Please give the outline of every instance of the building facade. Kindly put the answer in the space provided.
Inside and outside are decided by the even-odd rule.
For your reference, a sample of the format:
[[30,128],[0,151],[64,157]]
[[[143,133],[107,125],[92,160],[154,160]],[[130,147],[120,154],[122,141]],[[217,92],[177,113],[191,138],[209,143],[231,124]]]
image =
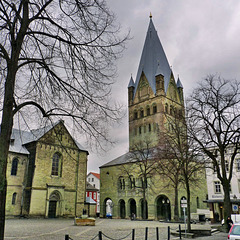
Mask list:
[[[215,169],[212,165],[208,163],[206,170],[207,187],[208,191],[208,197],[207,202],[209,203],[211,220],[212,222],[216,222],[220,221],[224,219],[224,193],[222,185],[220,181],[217,176],[216,170]],[[238,153],[235,158],[232,174],[231,184],[230,185],[230,199],[232,206],[232,213],[235,214],[239,214],[240,202],[240,153]],[[226,152],[226,159],[225,168],[228,175],[230,167],[229,165],[230,159],[232,155],[232,151],[230,147]]]
[[[96,215],[99,216],[100,212],[100,174],[95,172],[89,172],[89,174],[87,176],[87,182],[92,185],[96,190],[97,188],[96,195],[96,199],[95,197],[93,198],[96,202]],[[94,192],[93,194],[95,194]]]
[[7,179],[8,183],[7,190],[6,215],[11,216],[27,215],[28,216],[55,217],[66,216],[80,216],[84,208],[86,184],[87,159],[88,153],[83,147],[72,138],[62,120],[52,126],[48,126],[40,129],[33,130],[30,132],[13,129],[12,133],[8,159],[7,172]]
[[87,180],[86,178],[87,182],[88,182],[94,187],[99,190],[100,188],[100,174],[98,173],[93,172],[89,172],[87,176]]
[[93,206],[91,210],[89,207],[88,215],[91,216],[95,217],[98,216],[99,218],[99,189],[96,188],[88,182],[87,181],[86,190],[86,203],[89,205],[94,205],[94,208]]
[[[150,20],[142,53],[135,82],[131,76],[128,88],[129,131],[129,152],[107,163],[100,167],[100,196],[101,216],[106,216],[109,212],[113,217],[124,218],[132,216],[139,218],[158,219],[162,219],[169,220],[173,218],[174,200],[174,189],[166,186],[166,180],[158,174],[154,175],[151,179],[144,183],[139,173],[136,172],[137,164],[131,162],[131,153],[137,144],[141,142],[149,142],[148,148],[156,148],[159,144],[160,133],[167,130],[171,132],[171,126],[167,120],[167,117],[179,116],[179,122],[184,120],[184,107],[183,86],[179,78],[176,80],[167,59],[151,17],[150,15]],[[207,204],[202,201],[206,199],[207,188],[204,174],[199,173],[200,185],[199,192],[196,188],[192,191],[191,208],[194,213],[200,208],[206,208]],[[179,190],[179,207],[180,217],[183,217],[183,212],[180,206],[181,199],[186,199],[186,192],[182,186]],[[129,166],[133,169],[130,173],[122,170]],[[143,192],[139,186],[142,186],[146,183],[146,188]],[[146,198],[147,204],[146,208],[144,203]]]

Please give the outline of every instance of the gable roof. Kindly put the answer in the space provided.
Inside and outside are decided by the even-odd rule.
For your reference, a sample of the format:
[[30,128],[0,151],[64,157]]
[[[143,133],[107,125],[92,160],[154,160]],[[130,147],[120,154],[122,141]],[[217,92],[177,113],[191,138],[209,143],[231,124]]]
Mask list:
[[98,173],[93,172],[89,172],[89,175],[88,173],[87,177],[92,174],[93,175],[97,178],[100,179],[100,174]]
[[171,69],[159,38],[156,30],[155,29],[152,19],[151,15],[150,17],[150,21],[146,36],[146,37],[142,53],[138,69],[135,84],[134,98],[136,93],[140,78],[142,74],[143,71],[155,95],[156,90],[155,75],[161,73],[164,77],[164,88],[166,93],[167,91],[171,74]]
[[[25,146],[26,144],[37,141],[42,137],[48,132],[52,129],[59,124],[63,124],[64,128],[65,126],[62,120],[61,120],[54,123],[52,125],[48,125],[41,128],[30,130],[32,131],[25,131],[17,129],[12,129],[11,139],[11,143],[9,149],[10,152],[20,153],[25,154],[29,154],[29,153]],[[74,138],[72,138],[75,143],[79,149],[79,150],[86,151],[86,152],[88,151],[84,149],[82,145],[77,142]]]

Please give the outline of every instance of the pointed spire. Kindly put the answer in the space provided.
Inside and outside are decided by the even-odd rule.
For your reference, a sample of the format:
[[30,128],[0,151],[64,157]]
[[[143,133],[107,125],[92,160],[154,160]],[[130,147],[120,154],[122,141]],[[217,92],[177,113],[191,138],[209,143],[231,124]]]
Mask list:
[[160,67],[159,61],[158,60],[158,65],[155,76],[162,75],[163,75],[162,71]]
[[150,16],[148,17],[152,18],[152,15],[150,11]]
[[128,88],[133,87],[135,87],[134,80],[133,82],[132,73],[131,76],[128,86]]
[[167,91],[171,74],[171,70],[166,56],[159,38],[156,30],[153,23],[151,15],[150,16],[150,20],[147,32],[143,49],[139,65],[136,79],[135,84],[135,89],[134,96],[136,93],[137,87],[141,76],[143,71],[148,81],[150,86],[155,94],[156,92],[156,84],[155,79],[156,73],[160,72],[164,77],[164,89],[166,93]]
[[183,90],[183,86],[180,80],[179,75],[178,74],[177,87],[178,88],[182,88]]

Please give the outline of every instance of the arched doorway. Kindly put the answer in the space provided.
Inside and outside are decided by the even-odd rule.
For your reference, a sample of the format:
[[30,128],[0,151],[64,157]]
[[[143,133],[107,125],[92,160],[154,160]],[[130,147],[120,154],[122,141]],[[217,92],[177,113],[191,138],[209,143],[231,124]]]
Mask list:
[[59,192],[57,191],[55,191],[50,195],[49,200],[48,217],[51,218],[55,218],[59,216],[60,214],[60,204],[61,196]]
[[105,217],[111,218],[113,213],[113,203],[111,199],[110,198],[106,198],[104,201],[103,214],[104,218]]
[[131,218],[134,214],[136,218],[137,214],[136,207],[136,201],[134,199],[130,199],[129,202],[130,209],[129,207],[130,213]]
[[142,219],[148,219],[148,204],[146,200],[145,202],[145,213],[144,210],[144,200],[142,199],[140,200],[141,206],[141,215]]
[[157,209],[157,219],[160,220],[171,220],[171,206],[170,201],[167,196],[163,195],[160,195],[157,199],[156,205]]
[[124,200],[120,200],[119,203],[119,212],[120,210],[119,214],[120,218],[124,219],[126,217],[126,213],[125,202]]

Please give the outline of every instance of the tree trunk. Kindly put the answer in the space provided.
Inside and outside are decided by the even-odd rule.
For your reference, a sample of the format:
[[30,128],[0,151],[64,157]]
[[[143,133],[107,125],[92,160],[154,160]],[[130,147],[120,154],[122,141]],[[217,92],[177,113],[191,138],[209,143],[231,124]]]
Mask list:
[[230,201],[229,183],[227,181],[226,183],[222,183],[224,192],[224,226],[226,230],[227,233],[227,217],[230,216],[231,216],[232,209],[231,206],[232,205]]
[[187,200],[187,231],[190,232],[191,232],[191,216],[190,211],[191,213],[190,204],[190,188],[188,180],[186,182]]
[[146,213],[146,208],[147,208],[146,204],[147,206],[146,201],[146,190],[145,183],[144,181],[143,194],[143,217],[142,215],[143,219],[146,219],[147,218]]
[[178,188],[176,185],[174,189],[175,190],[175,194],[174,198],[175,196],[174,203],[175,201],[174,206],[174,220],[177,221],[179,220],[179,214],[178,199]]
[[10,140],[13,124],[13,99],[15,76],[15,72],[12,65],[12,71],[10,71],[8,76],[7,76],[5,84],[5,88],[3,108],[1,127],[0,140],[0,240],[4,240],[5,218],[6,193],[7,191],[7,182],[6,175],[7,163],[8,155]]

